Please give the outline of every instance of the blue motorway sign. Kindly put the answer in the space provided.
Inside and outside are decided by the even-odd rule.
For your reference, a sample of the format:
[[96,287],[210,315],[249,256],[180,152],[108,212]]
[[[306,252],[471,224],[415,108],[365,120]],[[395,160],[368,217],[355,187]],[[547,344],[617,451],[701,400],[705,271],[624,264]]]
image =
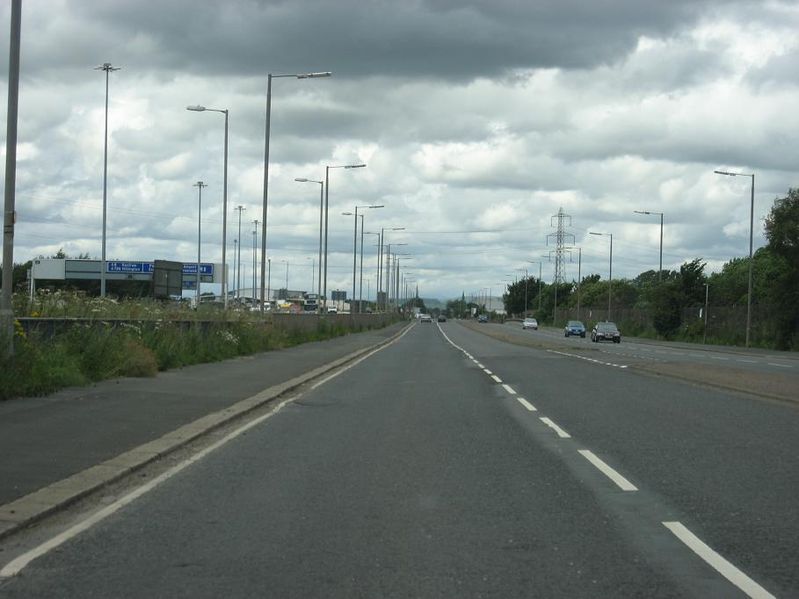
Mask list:
[[[154,264],[150,262],[124,261],[106,261],[106,273],[133,274],[152,274],[154,271]],[[214,265],[210,263],[201,263],[200,268],[200,272],[201,276],[212,276],[214,272]],[[183,275],[197,275],[197,263],[184,263],[183,268]]]
[[[183,268],[183,275],[197,275],[197,263],[184,263]],[[213,275],[213,264],[207,263],[200,263],[200,272],[201,276],[206,275]]]
[[151,274],[153,271],[153,263],[149,262],[139,262],[117,261],[108,261],[106,264],[106,272],[111,273],[134,274]]

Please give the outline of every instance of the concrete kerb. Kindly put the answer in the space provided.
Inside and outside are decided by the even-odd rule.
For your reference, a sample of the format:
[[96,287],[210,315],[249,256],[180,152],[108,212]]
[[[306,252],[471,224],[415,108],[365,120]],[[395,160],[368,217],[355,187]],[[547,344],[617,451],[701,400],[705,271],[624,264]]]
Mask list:
[[392,342],[408,328],[409,324],[390,337],[372,345],[349,354],[282,383],[277,384],[221,410],[209,414],[151,441],[4,505],[0,506],[0,539],[6,538],[46,517],[66,508],[91,494],[176,451],[197,439],[275,400],[285,394],[376,349]]

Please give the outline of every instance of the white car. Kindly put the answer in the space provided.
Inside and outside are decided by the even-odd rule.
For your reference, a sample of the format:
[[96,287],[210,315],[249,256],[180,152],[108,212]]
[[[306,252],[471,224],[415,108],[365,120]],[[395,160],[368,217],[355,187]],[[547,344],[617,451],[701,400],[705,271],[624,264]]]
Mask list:
[[431,315],[427,314],[421,314],[420,318],[420,322],[425,323],[432,323],[432,319]]
[[538,330],[538,321],[534,318],[525,318],[522,323],[523,330],[531,329]]

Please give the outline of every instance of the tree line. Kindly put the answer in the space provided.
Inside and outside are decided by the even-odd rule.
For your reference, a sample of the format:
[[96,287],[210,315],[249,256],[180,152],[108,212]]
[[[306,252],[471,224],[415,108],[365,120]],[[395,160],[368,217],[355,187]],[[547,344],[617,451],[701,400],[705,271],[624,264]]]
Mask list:
[[[650,334],[669,339],[681,338],[695,340],[707,334],[708,313],[716,330],[715,342],[738,343],[744,335],[748,288],[749,258],[733,258],[717,273],[705,274],[705,261],[698,258],[683,263],[678,270],[648,270],[631,279],[614,279],[610,285],[610,308],[608,308],[609,283],[597,274],[585,276],[579,284],[575,281],[549,285],[533,277],[526,277],[509,285],[503,299],[506,312],[510,315],[531,315],[543,322],[559,325],[572,318],[586,321],[587,326],[600,319],[616,320],[630,334]],[[776,199],[765,222],[766,245],[755,252],[752,259],[753,285],[753,340],[757,345],[782,349],[799,349],[799,189],[790,189],[786,197]],[[706,299],[711,310],[704,314]]]

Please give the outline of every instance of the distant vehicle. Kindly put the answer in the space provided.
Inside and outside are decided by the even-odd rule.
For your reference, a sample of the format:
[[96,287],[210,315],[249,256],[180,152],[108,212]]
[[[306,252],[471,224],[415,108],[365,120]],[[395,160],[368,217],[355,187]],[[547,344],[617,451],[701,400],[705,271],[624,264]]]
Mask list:
[[478,316],[478,323],[487,323],[489,320],[488,316],[484,314],[482,314]]
[[582,338],[586,338],[586,330],[584,324],[580,321],[575,320],[571,320],[567,322],[564,331],[565,337],[569,337],[573,335],[577,336],[578,335]]
[[447,319],[445,315],[442,314],[438,316],[437,321],[440,322],[446,322]]
[[534,318],[525,318],[522,323],[523,330],[531,329],[538,330],[538,321]]
[[620,343],[621,339],[621,334],[614,322],[600,322],[595,325],[591,333],[591,342],[608,341],[612,341],[615,343]]
[[337,307],[333,306],[329,306],[327,309],[327,313],[330,314],[337,314],[338,312],[338,311]]
[[420,317],[420,322],[425,323],[432,323],[432,319],[431,315],[427,314],[421,314]]

